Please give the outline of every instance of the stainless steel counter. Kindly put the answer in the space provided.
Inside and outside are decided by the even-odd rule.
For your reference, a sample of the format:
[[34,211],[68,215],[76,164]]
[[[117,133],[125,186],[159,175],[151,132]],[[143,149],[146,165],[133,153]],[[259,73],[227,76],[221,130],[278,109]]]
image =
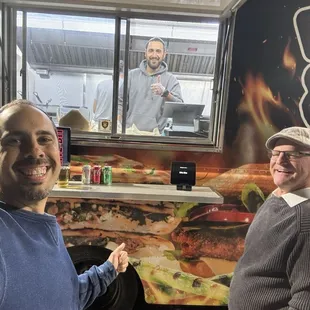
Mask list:
[[176,190],[176,186],[172,185],[135,184],[128,184],[116,183],[110,186],[100,185],[83,185],[78,182],[71,182],[67,188],[60,188],[56,185],[49,196],[51,197],[64,198],[62,197],[78,198],[101,199],[115,199],[136,200],[159,201],[187,202],[208,203],[220,204],[223,203],[223,197],[218,193],[207,187],[193,187],[191,191],[184,191]]

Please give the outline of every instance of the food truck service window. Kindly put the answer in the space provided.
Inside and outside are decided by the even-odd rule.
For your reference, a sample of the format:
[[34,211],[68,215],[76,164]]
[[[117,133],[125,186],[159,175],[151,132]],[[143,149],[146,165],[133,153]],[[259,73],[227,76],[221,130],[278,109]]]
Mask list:
[[139,146],[182,149],[186,146],[205,151],[221,151],[221,134],[226,111],[224,102],[219,95],[219,80],[226,74],[221,63],[228,49],[227,28],[216,18],[191,19],[185,16],[172,17],[160,15],[156,18],[149,19],[147,14],[142,18],[109,14],[100,16],[85,12],[68,15],[60,10],[57,14],[47,10],[41,11],[21,8],[16,10],[16,18],[9,22],[15,23],[16,35],[9,45],[16,60],[12,68],[18,73],[12,78],[11,98],[26,98],[33,102],[50,116],[59,127],[71,127],[73,145],[77,143],[113,145],[120,143],[124,146],[137,142]]

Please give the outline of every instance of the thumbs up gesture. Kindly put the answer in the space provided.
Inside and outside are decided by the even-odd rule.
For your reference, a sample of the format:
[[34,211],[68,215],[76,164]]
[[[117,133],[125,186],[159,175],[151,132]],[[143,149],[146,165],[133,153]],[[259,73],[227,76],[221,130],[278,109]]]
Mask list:
[[165,90],[165,88],[161,83],[161,76],[159,75],[157,75],[157,83],[155,83],[151,85],[151,89],[153,93],[153,94],[157,95],[162,96]]
[[108,259],[113,265],[115,269],[118,273],[127,271],[126,270],[128,265],[128,254],[125,250],[124,252],[125,244],[126,243],[123,243],[117,247],[110,255]]

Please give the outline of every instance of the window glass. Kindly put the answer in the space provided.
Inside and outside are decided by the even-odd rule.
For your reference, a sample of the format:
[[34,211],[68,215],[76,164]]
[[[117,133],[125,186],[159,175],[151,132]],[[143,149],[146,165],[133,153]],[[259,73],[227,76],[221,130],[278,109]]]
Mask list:
[[[117,112],[118,118],[117,133],[142,136],[149,135],[170,138],[181,137],[208,138],[210,120],[212,113],[212,87],[214,75],[219,24],[215,23],[201,23],[137,19],[129,19],[130,31],[126,34],[126,20],[122,20],[120,29],[119,90]],[[78,130],[111,134],[112,116],[113,82],[115,26],[115,19],[27,12],[27,81],[26,98],[32,101],[49,114],[58,125],[71,127],[73,131]],[[17,13],[17,69],[18,73],[22,57],[23,45],[22,27],[23,19],[22,11]],[[129,43],[128,72],[124,72],[126,38]],[[22,91],[20,74],[17,78],[17,97]],[[124,86],[127,82],[128,88],[124,99]],[[124,73],[129,77],[124,84]]]
[[[33,102],[51,116],[57,125],[71,126],[73,130],[98,131],[98,124],[92,121],[101,108],[105,119],[111,120],[111,103],[113,85],[114,43],[115,19],[36,13],[27,13],[27,91],[26,98]],[[22,12],[17,13],[17,47],[20,54],[23,46],[22,30]],[[101,90],[107,91],[106,100],[110,100],[107,108],[99,106],[97,103],[102,96]],[[17,83],[17,92],[22,91]]]
[[[171,137],[204,137],[208,136],[211,111],[212,91],[212,83],[214,75],[217,42],[219,25],[215,23],[198,23],[167,21],[160,21],[136,19],[130,19],[130,28],[129,66],[128,79],[128,87],[126,111],[126,133],[133,135],[149,135]],[[120,97],[120,113],[124,112],[124,105]]]

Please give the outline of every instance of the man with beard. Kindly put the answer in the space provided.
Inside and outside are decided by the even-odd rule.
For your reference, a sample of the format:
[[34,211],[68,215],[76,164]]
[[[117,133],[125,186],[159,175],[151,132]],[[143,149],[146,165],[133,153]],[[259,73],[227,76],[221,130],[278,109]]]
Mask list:
[[231,285],[229,306],[229,310],[308,310],[310,306],[310,179],[310,129],[301,127],[289,127],[270,137],[266,143],[270,159],[270,171],[277,188],[259,209],[248,231],[245,242],[245,250],[237,265]]
[[[145,60],[142,61],[139,67],[129,72],[128,77],[128,95],[127,108],[126,129],[135,125],[139,131],[147,131],[151,132],[157,128],[161,133],[167,124],[167,118],[163,117],[163,106],[166,101],[183,102],[180,85],[175,76],[168,72],[168,67],[164,60],[167,54],[165,42],[161,39],[156,37],[149,40],[146,45],[145,52]],[[124,89],[120,89],[119,117],[121,117],[123,108],[122,99]]]
[[70,309],[77,310],[87,308],[94,300],[98,296],[104,293],[109,285],[116,277],[118,272],[124,272],[128,265],[128,257],[123,244],[114,251],[103,265],[91,267],[88,271],[78,276],[65,247],[60,230],[55,217],[44,213],[45,205],[49,194],[57,180],[60,170],[60,156],[56,128],[47,115],[26,100],[17,100],[0,108],[0,239],[0,310],[31,310],[35,309],[50,310]]

